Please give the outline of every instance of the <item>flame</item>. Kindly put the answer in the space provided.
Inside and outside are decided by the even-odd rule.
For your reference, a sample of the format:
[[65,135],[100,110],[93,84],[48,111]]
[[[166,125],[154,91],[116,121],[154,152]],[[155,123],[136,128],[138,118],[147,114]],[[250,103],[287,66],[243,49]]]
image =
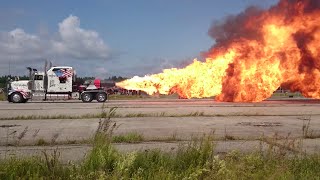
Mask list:
[[220,70],[228,68],[229,61],[231,62],[235,54],[231,52],[224,55],[225,56],[216,57],[216,59],[207,58],[205,62],[201,62],[196,59],[194,59],[193,63],[182,69],[173,68],[171,69],[166,69],[161,73],[143,77],[136,76],[131,79],[118,83],[117,82],[117,86],[124,87],[127,89],[135,89],[144,91],[150,94],[167,94],[178,93],[181,97],[190,98],[194,97],[198,98],[207,97],[211,97],[217,95],[221,93],[222,86],[221,82],[223,77],[225,76],[225,72]]
[[[232,33],[226,33],[219,39],[217,39],[217,44],[213,47],[205,54],[206,60],[202,62],[196,59],[189,65],[184,68],[165,69],[162,73],[150,75],[143,77],[136,77],[116,84],[119,86],[128,89],[142,90],[150,94],[167,94],[178,93],[180,97],[189,98],[197,98],[210,97],[215,96],[216,101],[249,102],[258,102],[270,97],[275,90],[280,86],[290,89],[292,91],[299,91],[306,97],[320,99],[320,3],[310,0],[301,1],[297,0],[281,0],[278,4],[265,11],[256,11],[250,16],[250,9],[240,16],[235,18],[231,23],[242,21],[237,27],[232,29]],[[228,29],[230,22],[227,22],[218,28]]]

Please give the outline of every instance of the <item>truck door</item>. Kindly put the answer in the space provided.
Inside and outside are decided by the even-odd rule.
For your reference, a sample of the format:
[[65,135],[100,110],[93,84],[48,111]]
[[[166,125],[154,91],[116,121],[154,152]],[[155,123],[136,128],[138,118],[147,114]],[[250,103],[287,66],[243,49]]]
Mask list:
[[49,70],[48,71],[48,87],[47,92],[52,93],[67,93],[72,92],[72,75],[73,77],[72,69],[67,67],[55,67]]
[[33,90],[36,91],[44,91],[44,79],[43,75],[35,75],[34,78],[34,83]]

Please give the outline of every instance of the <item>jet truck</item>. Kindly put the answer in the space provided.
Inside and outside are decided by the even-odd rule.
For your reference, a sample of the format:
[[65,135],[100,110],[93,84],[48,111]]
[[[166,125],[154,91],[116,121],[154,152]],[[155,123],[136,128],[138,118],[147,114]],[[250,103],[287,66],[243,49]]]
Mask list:
[[14,103],[24,103],[31,99],[34,100],[65,100],[78,99],[83,101],[87,103],[93,100],[100,102],[104,102],[108,99],[108,95],[105,90],[105,89],[96,84],[82,85],[76,82],[76,71],[72,67],[68,66],[52,66],[51,63],[47,69],[47,61],[43,72],[38,71],[29,67],[27,68],[29,71],[29,80],[9,80],[6,90],[7,92],[7,101]]

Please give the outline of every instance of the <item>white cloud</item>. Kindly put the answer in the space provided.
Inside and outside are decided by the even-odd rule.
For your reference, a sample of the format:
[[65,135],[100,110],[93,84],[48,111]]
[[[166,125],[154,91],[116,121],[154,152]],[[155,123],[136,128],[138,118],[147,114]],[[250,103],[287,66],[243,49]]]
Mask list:
[[0,35],[0,60],[9,59],[15,61],[22,61],[26,59],[29,59],[38,58],[39,54],[34,53],[37,52],[41,52],[43,49],[42,43],[39,37],[38,36],[25,33],[24,30],[20,29],[16,29],[9,32],[2,32]]
[[96,72],[100,74],[104,74],[108,73],[107,69],[104,67],[97,67],[96,70]]
[[90,30],[85,30],[80,28],[80,21],[78,17],[71,15],[60,23],[59,24],[59,33],[60,39],[57,41],[53,41],[53,48],[57,53],[63,55],[67,55],[76,58],[96,58],[103,59],[108,57],[109,51],[107,47],[103,41],[99,36],[97,32]]
[[80,26],[80,21],[78,17],[71,15],[61,22],[60,21],[58,32],[54,33],[56,36],[53,35],[46,37],[40,35],[27,33],[22,29],[18,28],[8,32],[0,32],[0,61],[2,65],[0,65],[0,75],[2,75],[7,67],[7,65],[3,65],[10,61],[17,66],[21,65],[23,67],[27,66],[29,62],[34,62],[38,60],[58,58],[61,59],[108,59],[110,52],[106,44],[96,31],[83,29]]

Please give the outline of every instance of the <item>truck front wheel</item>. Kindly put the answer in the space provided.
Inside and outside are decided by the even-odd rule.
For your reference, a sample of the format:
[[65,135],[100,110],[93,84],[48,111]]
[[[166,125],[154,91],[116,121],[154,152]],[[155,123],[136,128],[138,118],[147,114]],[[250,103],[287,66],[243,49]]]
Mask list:
[[24,101],[22,100],[24,100],[22,95],[20,94],[22,93],[17,92],[13,92],[15,93],[12,93],[10,97],[11,97],[10,100],[11,98],[11,102],[16,103],[20,103]]
[[101,93],[97,93],[96,98],[97,101],[100,102],[105,102],[107,99],[107,94],[103,92],[99,92]]
[[83,93],[81,96],[81,99],[82,101],[87,103],[92,101],[93,100],[93,96],[92,93],[85,92],[87,93]]

